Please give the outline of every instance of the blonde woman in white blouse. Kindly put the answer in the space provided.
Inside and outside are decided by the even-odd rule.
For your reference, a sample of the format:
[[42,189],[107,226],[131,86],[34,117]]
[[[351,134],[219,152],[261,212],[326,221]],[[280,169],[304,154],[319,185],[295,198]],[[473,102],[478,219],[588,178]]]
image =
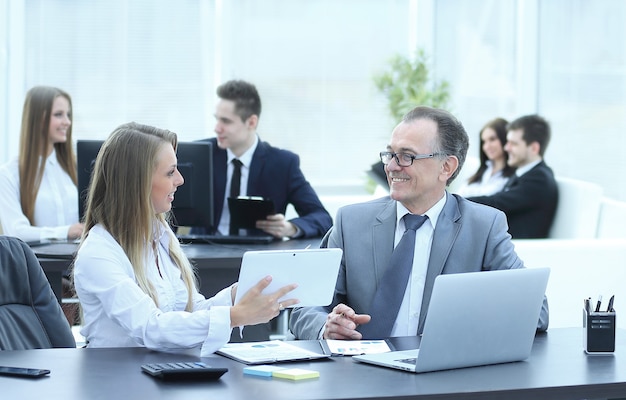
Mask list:
[[477,171],[469,178],[467,183],[456,191],[458,194],[465,197],[489,195],[495,194],[503,189],[508,180],[515,172],[515,168],[508,165],[508,155],[504,149],[506,143],[507,127],[508,122],[505,119],[497,118],[488,122],[480,131],[480,165]]
[[233,304],[237,288],[236,284],[226,288],[210,299],[206,299],[197,291],[194,273],[168,223],[171,206],[177,187],[183,184],[184,180],[177,168],[176,150],[177,136],[169,131],[135,123],[119,126],[103,144],[96,161],[88,195],[85,223],[85,232],[74,263],[74,280],[84,317],[84,326],[81,332],[87,339],[89,347],[109,347],[142,346],[156,350],[174,350],[199,348],[202,355],[208,355],[228,342],[233,327],[264,323],[277,316],[283,308],[297,303],[296,298],[278,303],[277,299],[294,289],[296,285],[288,285],[269,295],[260,294],[271,282],[270,276],[263,279],[245,295],[239,303]]
[[73,239],[80,237],[83,226],[79,223],[76,162],[72,142],[72,105],[70,95],[60,89],[46,86],[32,87],[26,95],[23,111],[18,158],[11,161],[0,168],[0,221],[4,235],[16,236],[27,242]]

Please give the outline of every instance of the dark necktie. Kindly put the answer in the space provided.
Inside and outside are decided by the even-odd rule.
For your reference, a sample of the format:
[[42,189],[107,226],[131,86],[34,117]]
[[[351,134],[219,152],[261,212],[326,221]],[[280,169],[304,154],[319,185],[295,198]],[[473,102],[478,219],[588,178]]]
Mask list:
[[403,217],[406,229],[400,241],[392,253],[390,260],[390,266],[380,281],[370,308],[371,321],[359,328],[364,339],[379,339],[389,337],[405,293],[413,263],[416,231],[428,218],[427,216],[407,214]]
[[[231,176],[230,197],[232,198],[236,198],[240,195],[241,172],[242,162],[236,158],[231,161],[234,167],[232,177]],[[235,235],[238,233],[238,229],[232,226],[231,222],[229,232],[231,235]],[[231,220],[232,222],[232,215]]]
[[518,180],[518,179],[517,175],[513,174],[515,175],[510,176],[505,185],[503,189],[503,191],[507,191],[517,184]]
[[240,190],[241,172],[242,162],[238,159],[234,159],[231,161],[234,167],[233,172],[231,179],[230,194],[230,198],[237,198],[240,194]]

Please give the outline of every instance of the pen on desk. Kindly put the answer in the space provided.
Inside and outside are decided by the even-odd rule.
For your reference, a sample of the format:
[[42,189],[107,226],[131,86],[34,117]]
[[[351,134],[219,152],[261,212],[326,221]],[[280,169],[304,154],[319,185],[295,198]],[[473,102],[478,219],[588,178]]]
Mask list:
[[304,249],[305,250],[309,249],[311,246],[311,244],[307,245]]
[[602,297],[602,295],[600,295],[599,294],[597,303],[596,305],[595,312],[600,312],[601,303]]
[[607,311],[605,312],[613,312],[614,295],[612,295],[610,299],[607,307]]

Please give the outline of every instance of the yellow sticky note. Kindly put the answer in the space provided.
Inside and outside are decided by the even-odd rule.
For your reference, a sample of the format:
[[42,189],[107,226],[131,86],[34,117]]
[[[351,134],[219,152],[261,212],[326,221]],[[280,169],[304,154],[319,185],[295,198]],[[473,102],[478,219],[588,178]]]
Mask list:
[[310,379],[319,377],[319,372],[317,371],[301,369],[295,368],[290,369],[285,369],[277,371],[273,371],[272,374],[273,377],[294,380]]

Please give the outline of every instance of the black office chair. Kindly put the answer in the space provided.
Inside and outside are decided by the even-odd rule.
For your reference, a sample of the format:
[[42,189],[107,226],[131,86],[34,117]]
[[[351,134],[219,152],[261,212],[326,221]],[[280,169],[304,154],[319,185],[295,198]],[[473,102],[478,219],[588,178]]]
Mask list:
[[12,350],[61,347],[77,347],[67,320],[34,253],[25,243],[15,237],[0,236],[0,350]]

